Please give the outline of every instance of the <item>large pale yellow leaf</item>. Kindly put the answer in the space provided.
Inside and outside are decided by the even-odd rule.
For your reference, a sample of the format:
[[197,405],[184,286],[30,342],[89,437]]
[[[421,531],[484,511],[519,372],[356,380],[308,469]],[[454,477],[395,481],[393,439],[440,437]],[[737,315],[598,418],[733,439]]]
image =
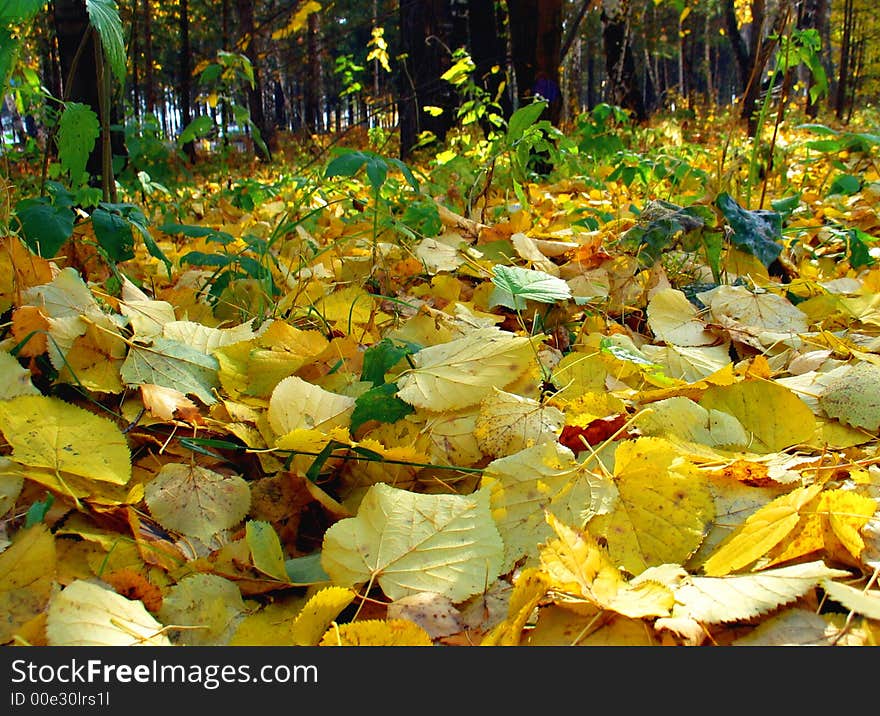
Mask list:
[[162,334],[165,338],[179,342],[207,354],[211,354],[219,348],[251,339],[256,335],[250,322],[229,328],[214,328],[192,321],[174,321],[164,325]]
[[709,291],[698,294],[698,298],[708,306],[712,319],[716,322],[734,321],[758,332],[799,333],[808,331],[809,323],[806,314],[783,297],[767,292],[753,292],[742,286],[723,285]]
[[835,623],[832,615],[819,615],[814,612],[799,608],[791,608],[763,621],[750,633],[734,641],[732,646],[771,647],[794,646],[804,647],[809,646],[865,646],[865,640],[850,626],[845,628],[840,624]]
[[673,345],[690,347],[711,345],[717,342],[717,336],[707,330],[705,322],[698,317],[698,310],[687,298],[683,292],[670,288],[659,291],[653,295],[647,306],[648,324],[657,340]]
[[334,427],[346,427],[350,421],[350,417],[355,405],[355,399],[327,391],[296,376],[289,376],[277,384],[269,400],[268,415],[270,425],[277,435],[282,436],[294,430],[303,429],[327,431]]
[[475,427],[475,435],[483,453],[498,458],[506,456],[548,440],[553,440],[565,424],[565,415],[555,407],[543,405],[535,400],[495,389],[481,401]]
[[291,644],[299,646],[313,646],[318,645],[322,637],[335,619],[354,600],[356,593],[350,589],[333,586],[320,589],[306,603],[290,627]]
[[794,601],[827,579],[847,576],[849,572],[828,568],[821,560],[807,563],[741,575],[718,577],[688,576],[674,589],[676,604],[672,617],[687,616],[702,624],[711,624],[747,620],[766,613],[784,604]]
[[783,540],[796,526],[801,518],[800,509],[818,495],[822,488],[820,483],[806,487],[798,488],[787,494],[779,497],[750,515],[740,529],[724,542],[719,547],[706,561],[703,566],[705,574],[709,576],[722,576],[747,566],[761,557]]
[[629,584],[592,535],[584,531],[574,530],[560,522],[548,512],[547,519],[557,536],[541,547],[541,568],[548,576],[552,589],[584,600],[603,609],[608,609],[633,618],[668,615],[674,604],[673,592],[667,586],[654,581],[645,581]]
[[714,375],[730,364],[729,349],[729,343],[715,346],[708,346],[688,347],[673,345],[664,346],[650,345],[642,345],[642,351],[646,358],[662,367],[664,374],[672,378],[694,383]]
[[503,543],[489,512],[489,492],[483,489],[471,496],[417,494],[380,483],[369,488],[361,503],[356,517],[344,519],[330,527],[325,534],[321,559],[323,568],[335,584],[346,587],[376,581],[388,597],[393,600],[413,593],[429,591],[441,594],[456,602],[483,591],[499,574],[503,555]]
[[875,433],[880,429],[880,366],[863,362],[855,365],[827,385],[818,398],[819,404],[828,416],[839,419],[843,423]]
[[481,486],[489,490],[492,514],[504,542],[504,560],[501,571],[506,572],[523,556],[537,557],[539,544],[552,536],[553,532],[545,517],[545,511],[549,511],[566,524],[583,525],[594,515],[608,512],[617,498],[617,490],[609,480],[588,470],[576,460],[572,451],[556,442],[548,442],[491,462],[484,470]]
[[53,397],[27,395],[0,402],[0,429],[13,449],[11,459],[27,467],[46,468],[56,473],[67,473],[89,479],[123,485],[131,478],[130,454],[125,437],[114,423],[102,417]]
[[648,406],[649,410],[638,417],[634,424],[647,436],[661,436],[670,435],[712,447],[722,447],[730,449],[743,448],[749,443],[749,436],[737,419],[730,414],[716,410],[708,410],[686,397],[674,397],[652,403]]
[[228,643],[246,610],[240,591],[234,582],[214,574],[192,574],[182,579],[170,589],[163,599],[159,617],[168,627],[183,627],[175,638],[175,642],[187,646],[223,646]]
[[328,630],[318,646],[386,646],[390,647],[413,646],[434,646],[430,636],[420,627],[412,622],[400,619],[390,619],[386,620],[368,620],[333,626]]
[[807,442],[812,438],[816,428],[815,418],[811,410],[792,391],[771,381],[748,381],[731,385],[710,387],[699,401],[704,408],[728,413],[736,418],[753,438],[748,448],[754,452],[778,452],[795,445]]
[[75,580],[62,591],[53,596],[49,603],[46,630],[49,646],[170,646],[171,642],[163,631],[163,627],[145,608],[142,602],[128,599],[111,590],[87,581]]
[[145,486],[145,500],[154,518],[167,528],[207,542],[217,533],[235,526],[244,518],[250,505],[250,491],[247,483],[238,475],[223,475],[196,465],[177,463],[168,463],[162,467],[157,476]]
[[[858,589],[838,582],[831,581],[834,577],[829,575],[822,585],[825,592],[828,597],[842,605],[847,609],[873,620],[880,620],[880,590],[875,589],[867,590]],[[847,576],[846,572],[838,576]]]
[[413,356],[414,368],[403,373],[397,381],[399,399],[417,407],[437,412],[462,409],[479,403],[496,388],[504,388],[516,380],[533,364],[534,354],[540,341],[539,337],[521,337],[495,329],[480,329],[465,336],[440,345],[424,348]]
[[20,627],[43,611],[51,595],[55,577],[56,551],[54,538],[45,525],[41,523],[16,533],[11,544],[0,555],[0,614],[4,615],[0,621],[0,645],[8,642]]
[[594,517],[587,526],[591,533],[606,538],[610,558],[633,575],[637,575],[648,567],[669,563],[683,563],[698,549],[714,516],[714,501],[706,478],[690,463],[682,457],[674,445],[660,438],[642,438],[620,444],[615,454],[614,480],[619,493],[619,499],[611,513]]
[[22,366],[14,357],[5,351],[0,351],[0,400],[5,400],[23,395],[38,395],[40,391],[32,384],[30,371]]

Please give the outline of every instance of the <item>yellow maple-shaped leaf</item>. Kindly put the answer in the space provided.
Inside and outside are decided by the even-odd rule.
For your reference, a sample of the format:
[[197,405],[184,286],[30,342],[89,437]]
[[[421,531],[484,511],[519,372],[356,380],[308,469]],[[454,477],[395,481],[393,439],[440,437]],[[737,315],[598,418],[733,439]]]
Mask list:
[[507,617],[490,631],[481,642],[481,646],[512,646],[520,643],[522,633],[527,621],[540,601],[544,598],[551,586],[548,576],[537,568],[525,568],[517,577],[508,605]]
[[145,499],[152,515],[164,527],[207,542],[217,533],[236,525],[244,518],[250,505],[250,493],[248,484],[238,475],[223,475],[196,465],[177,463],[167,463],[145,487]]
[[555,407],[543,405],[538,401],[496,389],[482,400],[475,425],[475,435],[482,452],[496,458],[510,455],[544,441],[554,439],[565,423],[565,415]]
[[350,589],[333,586],[320,589],[305,604],[290,627],[291,644],[299,646],[313,646],[318,645],[332,623],[345,608],[354,600],[356,593]]
[[[768,555],[769,559],[766,566],[783,563],[820,550],[825,550],[830,555],[845,559],[850,555],[858,560],[866,544],[860,532],[877,509],[877,501],[850,491],[837,489],[824,491],[802,508],[800,521],[794,530]],[[842,548],[844,554],[834,554]]]
[[361,503],[356,517],[343,519],[332,526],[325,532],[321,560],[323,568],[336,585],[347,587],[377,581],[387,597],[393,600],[417,592],[436,592],[458,602],[485,589],[500,573],[503,550],[502,540],[490,514],[488,490],[481,490],[469,496],[417,494],[381,483],[370,487]]
[[571,529],[548,513],[547,519],[557,536],[542,546],[540,551],[541,569],[547,574],[553,589],[587,601],[596,606],[614,611],[633,618],[668,615],[674,603],[673,593],[668,587],[658,582],[647,580],[632,584],[628,583],[590,533]]
[[523,556],[537,557],[539,545],[554,533],[544,516],[548,511],[567,524],[584,524],[594,515],[608,512],[617,498],[617,490],[611,481],[588,470],[576,460],[572,451],[556,442],[548,442],[493,461],[484,469],[481,486],[489,490],[492,514],[504,542],[504,560],[501,571],[506,572]]
[[387,620],[368,620],[339,625],[331,626],[321,640],[318,646],[434,646],[430,636],[420,627],[412,622],[401,619],[389,619]]
[[461,409],[481,402],[495,387],[504,388],[516,380],[531,367],[539,338],[518,336],[496,329],[481,329],[443,344],[424,348],[413,356],[414,369],[403,371],[397,382],[399,399],[417,407],[436,412]]
[[350,421],[350,417],[355,405],[355,399],[327,391],[296,376],[289,376],[278,383],[272,392],[269,402],[268,419],[273,431],[280,436],[297,429],[303,429],[327,431],[334,427],[346,427]]
[[698,317],[698,309],[687,298],[683,292],[672,288],[668,288],[659,291],[653,295],[647,306],[648,324],[657,340],[670,344],[689,347],[712,345],[717,342],[717,336],[707,330],[705,322]]
[[637,575],[648,567],[669,563],[684,563],[699,547],[714,516],[714,501],[707,479],[697,468],[682,457],[674,445],[660,438],[642,438],[619,444],[615,454],[614,481],[620,497],[611,513],[594,517],[587,526],[591,533],[606,539],[610,558],[633,575]]
[[[708,410],[716,410],[728,413],[736,418],[753,438],[748,448],[754,452],[778,452],[795,445],[809,441],[815,432],[816,424],[813,412],[791,390],[771,381],[757,381],[753,380],[726,386],[713,386],[706,391],[700,400],[700,405]],[[774,406],[771,411],[767,406]]]
[[0,402],[0,429],[13,449],[11,459],[25,467],[46,468],[59,476],[65,473],[93,480],[125,485],[131,477],[130,453],[125,437],[114,423],[102,417],[53,397],[27,395]]
[[712,624],[745,620],[764,614],[784,604],[794,601],[827,579],[847,576],[849,572],[828,568],[822,560],[741,575],[718,577],[686,576],[674,590],[676,603],[672,618],[686,616],[702,624]]
[[227,644],[246,610],[240,591],[234,582],[214,574],[192,574],[182,579],[164,596],[158,616],[167,626],[182,627],[175,638],[175,643],[190,646],[223,646]]
[[767,553],[794,530],[801,518],[800,510],[822,491],[820,483],[806,487],[798,488],[789,493],[779,497],[750,515],[742,526],[728,539],[723,542],[713,554],[708,557],[703,566],[704,573],[708,576],[722,576],[747,566]]
[[170,646],[171,642],[164,633],[164,627],[148,612],[140,601],[128,599],[111,590],[87,581],[76,580],[50,599],[46,628],[49,646]]
[[56,557],[55,539],[45,525],[41,523],[17,532],[12,542],[0,555],[0,613],[4,614],[0,622],[0,644],[5,644],[11,639],[20,627],[43,611],[51,596],[55,577]]

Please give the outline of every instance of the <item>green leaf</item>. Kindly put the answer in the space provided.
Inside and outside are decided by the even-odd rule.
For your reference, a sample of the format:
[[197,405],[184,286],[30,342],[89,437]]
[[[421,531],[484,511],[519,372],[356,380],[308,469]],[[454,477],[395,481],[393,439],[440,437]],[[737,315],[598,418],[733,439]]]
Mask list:
[[781,240],[782,236],[782,216],[774,211],[759,210],[751,211],[742,208],[729,193],[720,193],[716,200],[716,204],[723,214],[733,230],[732,243],[737,247],[757,257],[766,268],[778,258],[782,250]]
[[183,145],[209,134],[215,127],[213,118],[208,115],[200,115],[190,122],[183,130],[178,138],[178,144]]
[[100,37],[104,52],[113,72],[121,83],[125,83],[126,73],[126,53],[123,29],[115,0],[86,0],[86,7],[92,27],[96,29]]
[[377,386],[385,384],[385,374],[407,355],[411,355],[420,350],[421,346],[411,343],[406,343],[399,345],[389,339],[385,338],[380,341],[365,351],[361,376],[361,380],[370,382]]
[[185,394],[193,394],[207,405],[217,402],[211,390],[219,386],[218,364],[215,358],[179,342],[162,338],[155,338],[150,346],[134,344],[120,370],[121,376],[127,385],[134,386],[145,384],[155,384],[180,391]]
[[368,157],[364,153],[357,151],[346,151],[333,159],[328,165],[325,171],[325,177],[330,178],[339,176],[344,177],[353,177],[367,161]]
[[874,265],[875,260],[871,254],[868,245],[876,243],[876,239],[870,235],[857,228],[851,228],[845,234],[845,238],[849,255],[849,262],[853,269],[858,269],[867,266]]
[[8,27],[4,27],[0,26],[0,87],[5,94],[8,78],[11,73],[17,58],[20,45],[20,41],[12,34]]
[[46,258],[51,258],[55,256],[60,248],[72,234],[74,226],[75,216],[70,208],[51,204],[46,197],[33,199],[26,199],[16,204],[16,215],[21,225],[22,238],[33,252]]
[[826,196],[837,195],[842,195],[849,196],[860,191],[862,186],[862,181],[860,177],[847,174],[839,174],[834,180],[828,190]]
[[122,216],[99,207],[92,212],[91,217],[93,227],[97,241],[107,253],[110,259],[115,262],[125,261],[134,258],[134,241],[131,226]]
[[47,4],[47,0],[4,0],[0,5],[0,24],[5,25],[11,25],[25,22],[31,19]]
[[72,183],[77,184],[85,170],[88,159],[100,134],[100,126],[97,114],[87,105],[75,102],[71,102],[66,105],[60,120],[58,135],[58,144],[59,158],[62,169],[68,172]]
[[374,191],[378,192],[386,181],[388,170],[388,166],[383,158],[375,156],[371,156],[366,163],[366,172],[371,185]]
[[360,395],[357,399],[351,417],[350,431],[354,432],[359,427],[366,422],[373,420],[385,423],[392,423],[415,411],[414,408],[396,396],[398,389],[397,383],[386,383],[375,387]]
[[490,306],[502,305],[515,310],[525,309],[527,299],[543,303],[553,303],[571,298],[571,290],[566,282],[545,272],[512,266],[494,266],[492,282],[496,287],[490,298]]
[[299,585],[315,584],[329,582],[330,578],[326,573],[321,565],[321,551],[301,557],[290,559],[285,562],[285,567],[289,582]]
[[542,113],[547,106],[547,102],[542,101],[538,101],[520,108],[513,113],[509,121],[507,133],[507,141],[512,144],[521,138],[525,131],[535,123],[540,117]]
[[34,502],[27,510],[25,524],[25,529],[42,522],[54,502],[54,497],[51,493],[47,493],[45,501]]
[[257,570],[281,582],[287,582],[288,578],[283,551],[279,538],[270,522],[249,520],[246,525],[246,539],[251,555],[253,563]]

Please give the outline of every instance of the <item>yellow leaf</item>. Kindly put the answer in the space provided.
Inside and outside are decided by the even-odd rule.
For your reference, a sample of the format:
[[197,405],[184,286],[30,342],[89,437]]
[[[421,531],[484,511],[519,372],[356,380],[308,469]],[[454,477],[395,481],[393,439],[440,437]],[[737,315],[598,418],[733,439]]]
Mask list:
[[[717,386],[709,388],[700,400],[700,405],[708,410],[717,410],[733,415],[752,436],[753,440],[748,448],[754,452],[779,452],[797,444],[808,442],[816,431],[816,423],[812,410],[790,390],[771,381],[748,381],[727,386]],[[773,406],[773,410],[768,410],[767,406]]]
[[380,483],[369,488],[361,503],[356,517],[342,520],[330,527],[324,535],[321,563],[325,571],[337,586],[351,586],[377,581],[387,597],[393,600],[417,592],[437,592],[457,602],[484,590],[500,573],[503,550],[502,541],[489,512],[489,493],[484,489],[470,496],[417,494]]
[[709,410],[685,397],[674,397],[650,403],[649,410],[640,415],[634,423],[645,435],[652,436],[670,435],[711,447],[723,447],[728,449],[745,448],[749,441],[749,436],[736,418],[727,413],[716,410]]
[[130,600],[110,590],[90,582],[76,580],[50,599],[46,629],[49,646],[170,646],[171,642],[163,632],[163,626],[148,613],[141,602]]
[[299,646],[313,646],[318,645],[322,637],[335,619],[354,599],[356,595],[353,590],[340,587],[330,586],[319,590],[307,601],[291,626],[291,644]]
[[130,455],[125,437],[111,421],[56,398],[40,396],[20,396],[0,403],[0,429],[13,449],[11,459],[27,467],[46,468],[57,474],[66,473],[93,480],[125,485],[131,477]]
[[434,646],[430,636],[419,626],[409,621],[397,619],[387,620],[367,620],[331,627],[326,633],[318,645],[322,646]]
[[718,577],[687,577],[674,589],[676,605],[672,618],[686,616],[704,624],[712,624],[745,620],[764,614],[804,595],[824,580],[848,576],[848,571],[827,568],[821,560],[807,563],[741,575]]
[[228,643],[246,610],[240,591],[234,582],[214,574],[192,574],[182,579],[168,591],[163,600],[159,615],[163,622],[170,626],[189,627],[180,630],[174,642],[188,646],[223,646]]
[[355,404],[355,399],[327,391],[296,376],[290,376],[279,382],[273,391],[269,401],[268,418],[273,431],[280,436],[298,429],[303,429],[327,431],[334,427],[347,427]]
[[496,626],[486,635],[481,643],[482,646],[514,646],[520,643],[522,631],[537,605],[545,596],[550,587],[550,583],[546,574],[535,568],[526,568],[518,576],[509,600],[507,618]]
[[654,635],[651,629],[647,628],[644,620],[631,619],[608,612],[606,617],[597,619],[595,615],[581,615],[563,607],[552,605],[541,609],[535,627],[529,631],[526,643],[530,646],[572,646],[595,647],[605,646],[622,647],[632,646],[637,647],[657,646],[660,642]]
[[718,341],[717,336],[707,330],[705,322],[698,318],[698,310],[687,298],[684,293],[676,289],[668,288],[654,294],[647,306],[648,324],[657,340],[678,346],[692,347],[713,345]]
[[0,351],[0,400],[6,400],[23,395],[39,395],[37,388],[32,384],[30,371],[20,365],[17,359],[5,351]]
[[556,442],[548,442],[493,461],[484,470],[481,486],[490,490],[490,503],[492,514],[504,542],[505,556],[501,571],[508,571],[522,556],[537,557],[539,544],[554,534],[545,517],[545,511],[549,511],[566,524],[585,524],[591,516],[607,512],[617,498],[617,490],[610,481],[589,471],[580,464],[569,449]]
[[164,527],[207,542],[217,533],[236,525],[246,516],[250,503],[250,493],[248,485],[241,477],[234,475],[223,475],[199,466],[180,463],[169,463],[163,466],[155,478],[145,486],[145,499],[152,515]]
[[272,39],[276,40],[286,38],[304,28],[307,22],[308,16],[321,10],[321,4],[313,0],[310,0],[298,8],[291,18],[287,26],[272,33]]
[[11,544],[0,555],[0,613],[4,614],[0,622],[0,643],[9,642],[20,627],[43,611],[51,596],[55,577],[56,551],[54,538],[45,525],[41,523],[17,532]]
[[415,406],[437,412],[460,409],[477,404],[496,387],[503,388],[513,382],[531,367],[539,338],[521,337],[495,329],[482,329],[444,344],[424,348],[413,356],[414,368],[403,372],[398,380],[398,398]]
[[499,390],[495,388],[481,403],[475,426],[475,435],[483,453],[497,458],[510,455],[548,440],[554,440],[565,423],[565,415],[557,408],[543,405],[537,401]]
[[588,525],[589,532],[607,539],[609,558],[633,575],[639,575],[645,568],[666,563],[684,563],[699,547],[714,516],[714,501],[706,478],[691,464],[682,458],[674,445],[660,438],[641,438],[635,441],[621,443],[615,454],[614,481],[620,496],[614,510],[608,514],[595,517]]
[[629,585],[589,532],[573,530],[548,513],[547,518],[557,537],[541,547],[541,569],[548,575],[553,589],[585,600],[604,609],[609,609],[633,618],[668,615],[674,603],[673,592],[667,587],[657,582],[647,580]]
[[740,529],[720,546],[706,561],[703,566],[706,576],[723,576],[750,564],[765,554],[791,533],[801,519],[800,510],[822,491],[822,485],[816,484],[808,487],[798,488],[787,494],[779,497],[750,515]]
[[303,597],[284,595],[267,604],[256,612],[250,613],[239,623],[233,636],[228,642],[228,646],[295,646],[291,632],[291,626],[307,600]]
[[[823,589],[828,597],[842,605],[849,610],[873,620],[880,620],[880,591],[875,589],[869,590],[862,590],[843,584],[831,581],[831,576],[823,582]],[[844,572],[842,576],[847,576]]]

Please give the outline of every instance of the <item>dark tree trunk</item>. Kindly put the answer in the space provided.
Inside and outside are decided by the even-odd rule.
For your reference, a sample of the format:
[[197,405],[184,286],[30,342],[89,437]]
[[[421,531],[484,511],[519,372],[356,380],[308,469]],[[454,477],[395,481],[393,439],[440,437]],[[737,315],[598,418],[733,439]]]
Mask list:
[[838,119],[844,118],[848,94],[852,59],[854,15],[854,7],[853,0],[844,0],[844,19],[840,53],[838,80],[835,101],[835,114]]
[[509,116],[511,111],[510,95],[507,91],[498,97],[500,87],[505,78],[503,71],[492,72],[494,67],[506,68],[507,62],[507,46],[504,25],[503,8],[493,0],[469,0],[468,9],[468,30],[467,44],[476,67],[475,73],[477,83],[488,92],[492,99],[498,99],[504,116]]
[[[254,18],[254,0],[237,0],[237,6],[240,24],[241,42],[245,55],[250,61],[252,66],[254,83],[253,87],[248,88],[248,107],[251,121],[259,132],[267,149],[271,138],[263,107],[263,96],[262,79]],[[271,156],[266,151],[258,142],[254,142],[254,152],[260,159],[271,160]]]
[[[451,85],[438,79],[450,65],[450,58],[447,49],[448,34],[451,27],[448,4],[442,0],[412,0],[399,3],[399,18],[402,47],[406,56],[400,76],[398,108],[400,131],[400,158],[407,159],[421,132],[430,131],[442,142],[451,124],[454,101]],[[426,106],[440,107],[445,111],[437,117],[421,110]]]
[[140,79],[139,72],[139,57],[140,51],[138,29],[140,24],[138,20],[139,12],[139,0],[132,0],[132,8],[130,44],[130,53],[132,60],[132,101],[134,117],[140,122],[141,112]]
[[144,0],[144,57],[145,69],[144,76],[146,111],[149,114],[155,112],[156,100],[156,91],[153,68],[152,30],[151,7],[151,0]]
[[519,105],[530,102],[535,93],[536,84],[539,79],[545,78],[554,85],[559,96],[549,105],[548,117],[554,124],[558,122],[561,109],[561,94],[559,90],[559,73],[562,39],[562,0],[509,0],[511,45]]
[[[191,97],[191,69],[190,65],[191,51],[189,32],[188,0],[180,0],[180,9],[179,28],[181,43],[179,58],[179,97],[183,127],[188,126],[192,120]],[[194,141],[189,141],[182,147],[191,164],[195,161],[196,157]]]
[[[799,29],[805,30],[814,29],[822,36],[821,26],[823,22],[827,24],[827,18],[828,4],[827,0],[804,0],[800,6],[797,25]],[[805,112],[808,117],[815,118],[818,114],[819,102],[813,102],[810,91],[816,83],[811,73],[806,83],[807,88]]]
[[324,131],[323,110],[323,82],[321,57],[322,51],[322,44],[320,20],[319,13],[311,13],[308,18],[308,56],[309,76],[305,89],[305,102],[306,124],[313,133],[320,133]]
[[601,14],[602,31],[608,87],[608,101],[632,112],[635,120],[640,121],[646,119],[646,111],[636,74],[635,59],[631,43],[631,33],[629,23],[629,2],[604,3]]
[[[85,0],[57,0],[54,4],[54,21],[59,53],[62,81],[63,98],[67,101],[78,102],[87,105],[100,117],[101,113],[99,100],[98,79],[94,36],[89,23]],[[102,142],[100,138],[89,156],[86,169],[93,178],[102,175]]]

